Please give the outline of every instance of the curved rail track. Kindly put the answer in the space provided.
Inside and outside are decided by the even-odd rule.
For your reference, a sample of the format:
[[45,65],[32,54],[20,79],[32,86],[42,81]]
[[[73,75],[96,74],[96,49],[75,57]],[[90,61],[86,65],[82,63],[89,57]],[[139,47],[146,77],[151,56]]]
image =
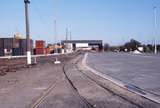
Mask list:
[[65,63],[63,66],[63,71],[65,75],[66,78],[70,84],[74,91],[77,95],[88,107],[89,108],[94,108],[94,107],[89,101],[79,94],[78,90],[75,86],[71,80],[68,76],[65,69]]
[[[95,108],[95,107],[90,101],[80,94],[74,83],[67,73],[68,73],[66,69],[66,68],[70,68],[66,66],[70,66],[68,65],[71,64],[75,65],[77,71],[81,73],[86,77],[97,85],[101,88],[108,92],[114,96],[117,96],[122,99],[128,103],[132,104],[133,105],[137,107],[135,108],[142,108],[144,107],[136,103],[133,103],[135,102],[129,100],[124,97],[117,94],[111,90],[106,87],[102,84],[98,82],[94,79],[83,72],[82,71],[78,66],[77,64],[81,61],[82,57],[82,55],[78,56],[80,57],[76,57],[77,59],[69,61],[69,63],[67,62],[68,63],[63,63],[62,68],[62,70],[65,76],[66,80],[67,81],[68,81],[70,85],[73,90],[73,91],[76,95],[77,96],[85,103],[88,108]],[[58,83],[59,82],[55,82],[46,90],[45,90],[46,92],[42,94],[43,95],[39,98],[37,100],[31,107],[32,108],[37,108],[50,93],[55,87]],[[76,56],[78,55],[74,55],[74,57]]]
[[[82,71],[78,66],[77,64],[82,60],[82,56],[80,57],[71,64],[74,64],[76,68],[76,70],[80,72],[90,80],[94,82],[94,83],[108,92],[115,96],[117,96],[128,102],[133,105],[134,105],[139,108],[143,108],[144,107],[136,103],[134,103],[134,102],[129,100],[124,97],[117,94],[111,90],[106,87],[102,84],[98,82],[94,79],[83,72]],[[72,87],[77,93],[79,97],[81,97],[82,100],[86,102],[86,103],[90,105],[90,107],[88,108],[92,107],[90,108],[94,108],[94,104],[93,106],[87,99],[84,98],[86,97],[81,96],[76,87],[72,81],[69,77],[66,72],[65,67],[67,64],[64,64],[63,67],[63,71],[67,79]]]

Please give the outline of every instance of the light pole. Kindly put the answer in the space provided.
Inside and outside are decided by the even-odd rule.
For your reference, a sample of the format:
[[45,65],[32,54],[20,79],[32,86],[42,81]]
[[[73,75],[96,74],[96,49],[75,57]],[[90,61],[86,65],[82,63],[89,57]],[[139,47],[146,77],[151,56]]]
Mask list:
[[157,29],[157,7],[152,8],[154,9],[154,24],[155,28],[155,32],[154,36],[155,34],[154,39],[154,45],[155,43],[154,47],[155,47],[154,53],[157,54],[157,46],[156,41]]
[[30,33],[29,20],[29,15],[28,6],[30,3],[30,1],[28,0],[24,0],[25,6],[25,15],[26,29],[26,37],[27,51],[27,64],[30,65],[31,63],[31,52],[30,49],[31,51],[30,46]]
[[[58,48],[57,39],[57,22],[55,18],[54,23],[55,28],[54,26],[55,32],[55,52],[53,53],[57,54],[58,57],[58,51],[57,46]],[[58,58],[57,56],[54,62],[54,64],[60,64],[61,63],[58,59]]]

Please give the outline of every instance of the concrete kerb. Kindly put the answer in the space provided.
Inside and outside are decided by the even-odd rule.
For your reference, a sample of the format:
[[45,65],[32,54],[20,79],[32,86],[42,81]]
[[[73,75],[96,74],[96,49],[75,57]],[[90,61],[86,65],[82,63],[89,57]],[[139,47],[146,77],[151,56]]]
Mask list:
[[128,86],[124,83],[118,80],[114,79],[111,77],[107,75],[97,71],[98,70],[96,70],[92,68],[87,65],[87,60],[88,54],[87,52],[84,56],[83,61],[82,59],[82,64],[86,69],[99,76],[105,79],[110,81],[119,86],[130,91],[139,95],[152,101],[160,104],[160,97],[153,94],[149,93],[145,91],[142,91],[146,94],[142,94],[126,87]]

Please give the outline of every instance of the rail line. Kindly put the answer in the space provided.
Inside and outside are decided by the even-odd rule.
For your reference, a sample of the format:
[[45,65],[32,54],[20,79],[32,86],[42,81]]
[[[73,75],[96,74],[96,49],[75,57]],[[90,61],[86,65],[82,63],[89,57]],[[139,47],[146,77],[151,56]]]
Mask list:
[[[52,91],[56,86],[58,83],[58,81],[54,81],[40,96],[30,105],[30,108],[38,108],[38,107],[46,98]],[[71,85],[71,86],[76,94],[77,94],[84,103],[87,103],[85,104],[89,107],[87,108],[94,108],[86,99],[81,96],[80,95],[78,92],[78,91],[73,84],[66,74],[65,69],[65,64],[66,66],[65,62],[62,66],[62,70],[65,76],[65,77]],[[79,55],[79,53],[76,53],[71,56],[69,57],[73,58]]]
[[[99,86],[113,95],[117,96],[126,101],[133,105],[137,106],[138,108],[142,108],[144,107],[138,104],[133,102],[134,101],[129,100],[122,96],[118,94],[117,94],[113,91],[109,89],[99,82],[98,82],[94,79],[86,74],[87,73],[82,72],[81,68],[80,70],[77,64],[80,62],[82,57],[80,57],[74,62],[75,68],[76,66],[77,71],[81,72],[82,74],[92,81],[97,85]],[[75,87],[73,83],[69,78],[66,73],[65,73],[67,77],[67,78],[70,82],[74,88],[76,88],[77,91],[77,88]],[[85,100],[88,102],[86,99]],[[84,98],[84,97],[83,96],[83,98]]]
[[[138,104],[133,102],[134,101],[129,100],[122,96],[117,94],[113,91],[109,89],[99,82],[98,82],[94,79],[83,72],[82,71],[78,66],[77,64],[81,61],[82,57],[82,55],[79,55],[79,57],[77,57],[78,55],[76,54],[71,56],[74,57],[76,56],[77,59],[72,60],[71,64],[72,63],[74,65],[75,65],[76,70],[83,74],[85,76],[90,80],[100,87],[102,88],[113,95],[113,96],[117,96],[133,105],[137,106],[138,108],[142,108],[144,107]],[[67,70],[65,69],[69,67],[66,67],[70,64],[66,63],[63,63],[62,67],[62,71],[64,74],[66,79],[69,83],[73,91],[85,105],[89,108],[95,108],[93,104],[89,102],[86,98],[81,95],[76,87],[70,78],[68,74],[67,76]],[[31,106],[31,108],[37,108],[45,99],[56,86],[58,82],[55,82],[48,87],[50,88],[46,88],[48,89],[44,91],[46,92],[42,93],[42,94]]]
[[63,67],[63,71],[66,78],[70,84],[73,89],[74,93],[76,93],[81,100],[86,104],[88,108],[95,108],[88,100],[79,94],[78,90],[68,76],[65,69],[66,64],[64,64]]
[[37,108],[45,99],[51,92],[56,86],[58,82],[56,81],[52,83],[42,94],[31,106],[30,108]]

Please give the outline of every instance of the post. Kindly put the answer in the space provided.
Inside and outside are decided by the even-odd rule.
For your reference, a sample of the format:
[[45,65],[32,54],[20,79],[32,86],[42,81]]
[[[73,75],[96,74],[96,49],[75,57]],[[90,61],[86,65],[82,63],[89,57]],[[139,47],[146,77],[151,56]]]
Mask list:
[[57,22],[55,18],[54,22],[54,26],[55,38],[55,51],[56,55],[58,52],[57,45],[58,47],[57,40]]
[[68,28],[66,28],[66,40],[68,40]]
[[154,36],[155,34],[154,38],[154,42],[155,46],[154,44],[155,48],[154,53],[157,54],[157,46],[156,41],[157,29],[157,8],[156,7],[152,8],[154,9],[154,20],[155,24],[154,22],[155,29],[155,33]]
[[69,31],[70,40],[72,40],[72,35],[71,28],[71,24],[70,26],[70,33]]
[[25,11],[26,25],[26,39],[27,43],[26,41],[27,45],[27,64],[30,65],[31,63],[31,52],[30,49],[31,51],[30,46],[30,32],[29,21],[29,17],[28,4],[30,4],[30,1],[28,0],[24,0],[25,6]]

